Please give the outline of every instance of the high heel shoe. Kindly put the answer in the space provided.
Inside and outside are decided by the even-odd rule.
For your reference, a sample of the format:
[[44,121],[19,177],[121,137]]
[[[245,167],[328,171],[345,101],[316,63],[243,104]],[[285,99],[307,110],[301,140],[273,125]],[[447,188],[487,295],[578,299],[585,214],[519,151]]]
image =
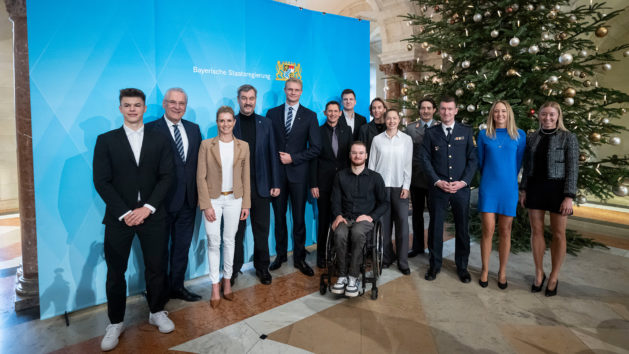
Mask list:
[[508,282],[506,281],[503,283],[502,283],[498,281],[498,283],[497,283],[499,288],[503,290],[507,288],[508,286]]
[[479,278],[478,282],[481,287],[486,288],[488,285],[488,281],[483,281]]
[[225,293],[223,287],[223,296],[225,300],[229,301],[233,301],[234,297],[233,291],[228,292],[230,293]]
[[546,276],[544,272],[543,277],[543,278],[539,286],[536,286],[534,281],[531,287],[531,292],[534,293],[541,292],[544,283],[546,279]]
[[210,304],[211,308],[215,309],[216,308],[219,306],[220,302],[220,298],[218,299],[210,299]]
[[552,290],[549,289],[548,284],[545,291],[545,296],[548,297],[555,296],[557,294],[558,284],[558,280],[557,280],[555,288]]

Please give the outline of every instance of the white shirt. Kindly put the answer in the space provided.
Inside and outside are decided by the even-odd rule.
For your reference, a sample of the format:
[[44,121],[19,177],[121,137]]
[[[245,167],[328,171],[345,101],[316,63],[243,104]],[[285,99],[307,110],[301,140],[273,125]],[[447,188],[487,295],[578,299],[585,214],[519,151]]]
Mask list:
[[451,125],[447,126],[446,125],[442,123],[441,125],[444,133],[447,138],[448,132],[447,128],[451,128],[450,131],[450,133],[453,133],[453,129],[455,124],[454,120],[453,123]]
[[[181,120],[177,123],[177,127],[181,135],[183,145],[184,153],[184,160],[187,160],[188,144],[189,144],[185,129]],[[174,133],[174,127],[173,129],[174,124],[168,118],[167,119],[165,113],[164,116],[164,120],[165,120],[172,137],[175,142],[176,142],[175,136]],[[179,154],[179,151],[175,151],[176,154]]]
[[355,115],[353,111],[350,116],[347,111],[343,110],[343,113],[348,126],[351,128],[352,134],[354,131],[354,129]]
[[[144,125],[137,130],[134,130],[125,125],[123,125],[124,130],[128,139],[130,145],[137,165],[139,165],[142,144],[143,142],[144,129]],[[152,215],[156,210],[154,207],[149,204],[144,204],[151,212]],[[119,222],[123,220],[125,216],[132,212],[132,210],[130,210],[119,217]],[[142,200],[141,199],[140,191],[138,191],[138,201]]]
[[399,131],[392,137],[389,137],[386,131],[374,137],[372,143],[369,155],[369,168],[381,174],[386,187],[400,187],[407,190],[410,188],[412,167],[413,144],[411,136]]
[[233,191],[233,177],[234,145],[234,141],[228,142],[223,142],[219,140],[219,146],[221,163],[222,179],[222,192],[229,192]]
[[290,126],[290,130],[292,130],[292,125],[294,124],[296,116],[296,113],[300,105],[299,106],[299,102],[292,106],[289,106],[287,102],[285,105],[285,110],[284,115],[285,121],[285,125],[286,127],[287,116],[288,118],[289,107],[292,107],[293,109],[292,114],[292,118]]

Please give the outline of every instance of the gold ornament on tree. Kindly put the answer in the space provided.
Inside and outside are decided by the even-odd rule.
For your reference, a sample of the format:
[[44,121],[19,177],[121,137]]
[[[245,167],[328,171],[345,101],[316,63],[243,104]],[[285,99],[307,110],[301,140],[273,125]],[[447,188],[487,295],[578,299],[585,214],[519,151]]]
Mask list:
[[598,132],[594,132],[590,134],[589,138],[591,142],[600,142],[601,138],[601,134],[597,133]]
[[406,47],[408,51],[412,51],[413,49],[413,45],[409,43]]
[[597,28],[595,32],[595,35],[600,38],[604,37],[608,34],[608,30],[606,27],[602,27]]
[[572,98],[576,96],[576,90],[574,88],[570,87],[567,87],[563,92],[564,97],[568,97]]
[[475,88],[475,84],[471,82],[467,84],[466,87],[468,90],[473,91]]

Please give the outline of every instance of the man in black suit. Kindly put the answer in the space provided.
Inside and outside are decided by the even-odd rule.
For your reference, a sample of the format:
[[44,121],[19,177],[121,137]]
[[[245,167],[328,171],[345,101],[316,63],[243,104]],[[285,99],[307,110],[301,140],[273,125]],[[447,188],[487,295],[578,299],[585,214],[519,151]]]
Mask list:
[[276,146],[282,166],[280,170],[280,184],[281,194],[272,200],[275,219],[276,258],[269,267],[270,271],[278,269],[282,263],[287,261],[287,234],[286,215],[288,200],[290,196],[293,219],[293,252],[294,264],[304,275],[313,276],[314,272],[305,261],[306,252],[305,247],[306,230],[304,217],[307,194],[308,165],[310,160],[317,157],[321,148],[319,128],[316,113],[300,105],[299,101],[303,87],[301,80],[294,78],[289,78],[285,83],[284,91],[286,95],[286,103],[271,109],[267,112],[267,116],[272,122],[275,134]]
[[[248,143],[250,152],[251,207],[250,212],[254,246],[253,261],[257,276],[262,284],[269,285],[272,281],[272,277],[268,269],[270,261],[268,242],[270,223],[270,205],[271,197],[277,197],[280,193],[280,163],[275,144],[275,136],[271,121],[255,113],[257,90],[252,85],[241,85],[237,92],[240,111],[236,118],[235,126],[233,131],[236,138],[244,140]],[[231,281],[234,282],[244,262],[244,241],[246,226],[246,220],[241,220],[238,229],[235,240],[235,254]]]
[[167,300],[167,262],[164,256],[168,245],[168,231],[166,227],[167,211],[164,202],[175,179],[172,150],[169,142],[159,133],[144,129],[143,115],[146,111],[145,96],[143,92],[137,89],[122,89],[120,93],[120,111],[124,118],[124,126],[99,136],[95,146],[93,165],[93,181],[97,191],[106,204],[106,209],[103,221],[105,225],[104,252],[107,268],[106,292],[108,303],[108,315],[111,322],[101,343],[101,350],[112,350],[118,343],[118,338],[124,328],[123,322],[126,304],[126,284],[125,273],[134,235],[138,235],[143,255],[148,303],[150,311],[149,323],[158,327],[160,332],[167,333],[174,331],[175,325],[168,317],[164,307]]
[[324,113],[327,118],[326,122],[320,126],[321,146],[321,151],[318,157],[310,160],[310,184],[312,196],[317,199],[318,215],[317,250],[317,266],[320,268],[325,268],[325,252],[331,213],[331,195],[334,178],[337,172],[349,166],[349,152],[351,144],[353,140],[350,128],[344,125],[340,124],[339,118],[340,114],[340,106],[338,102],[334,101],[330,101],[326,105]]
[[339,120],[341,124],[349,127],[352,133],[352,141],[358,140],[359,132],[361,127],[367,123],[367,121],[365,117],[355,112],[354,108],[356,104],[356,99],[355,92],[351,89],[346,89],[342,91],[341,97],[343,106],[343,110],[341,113],[340,120]]
[[443,232],[443,226],[449,204],[451,206],[455,222],[455,236],[456,240],[455,261],[457,268],[457,274],[462,282],[467,283],[471,281],[471,277],[467,269],[470,247],[468,220],[469,216],[470,184],[477,167],[477,157],[474,145],[472,127],[454,121],[458,111],[454,97],[447,96],[442,98],[439,107],[441,124],[429,128],[425,131],[421,154],[422,164],[430,187],[429,194],[429,212],[430,216],[428,244],[430,252],[430,266],[425,276],[425,280],[434,280],[440,271],[442,264]]
[[164,204],[168,214],[167,225],[170,235],[170,273],[169,277],[170,293],[170,298],[176,298],[188,301],[197,301],[202,297],[184,288],[185,273],[188,265],[189,248],[193,237],[198,200],[197,195],[196,176],[198,153],[202,138],[198,125],[182,118],[186,111],[187,105],[187,95],[182,88],[171,88],[166,93],[162,102],[165,112],[162,118],[146,124],[146,129],[160,133],[169,141],[173,152],[176,179]]
[[412,174],[410,190],[412,207],[412,215],[413,239],[411,251],[407,255],[411,258],[423,253],[427,245],[427,239],[424,238],[424,208],[428,199],[428,184],[423,170],[421,164],[421,153],[423,138],[426,129],[437,123],[433,118],[436,111],[436,105],[433,99],[429,97],[424,97],[419,102],[419,111],[420,119],[407,125],[406,132],[413,139],[413,151]]

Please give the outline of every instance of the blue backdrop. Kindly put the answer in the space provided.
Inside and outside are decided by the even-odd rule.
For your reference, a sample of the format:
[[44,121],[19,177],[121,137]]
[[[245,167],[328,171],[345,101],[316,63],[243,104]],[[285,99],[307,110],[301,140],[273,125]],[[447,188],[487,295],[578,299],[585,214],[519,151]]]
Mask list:
[[[264,115],[268,109],[284,102],[282,74],[286,63],[292,66],[305,82],[301,103],[317,112],[320,123],[326,121],[322,113],[326,102],[333,99],[340,100],[340,92],[346,88],[355,89],[357,96],[357,111],[368,117],[369,79],[369,22],[305,10],[268,0],[196,1],[177,2],[145,0],[139,1],[96,1],[70,0],[58,2],[28,0],[27,4],[34,161],[41,319],[105,302],[106,267],[103,256],[103,239],[104,227],[101,223],[105,207],[92,185],[92,160],[96,136],[122,125],[122,118],[118,110],[118,90],[125,87],[136,87],[146,91],[148,108],[145,123],[163,115],[161,104],[165,90],[174,86],[185,88],[189,96],[188,110],[184,117],[200,125],[205,139],[216,135],[215,112],[220,105],[230,105],[237,111],[236,88],[246,82],[258,88],[257,113]],[[187,276],[193,278],[207,273],[206,240],[199,213]],[[127,273],[129,295],[144,290],[143,268],[140,249],[136,239]],[[307,245],[315,241],[314,205],[307,204]],[[252,239],[249,229],[246,241],[246,260],[252,255]],[[270,250],[274,253],[273,226],[269,240]]]

